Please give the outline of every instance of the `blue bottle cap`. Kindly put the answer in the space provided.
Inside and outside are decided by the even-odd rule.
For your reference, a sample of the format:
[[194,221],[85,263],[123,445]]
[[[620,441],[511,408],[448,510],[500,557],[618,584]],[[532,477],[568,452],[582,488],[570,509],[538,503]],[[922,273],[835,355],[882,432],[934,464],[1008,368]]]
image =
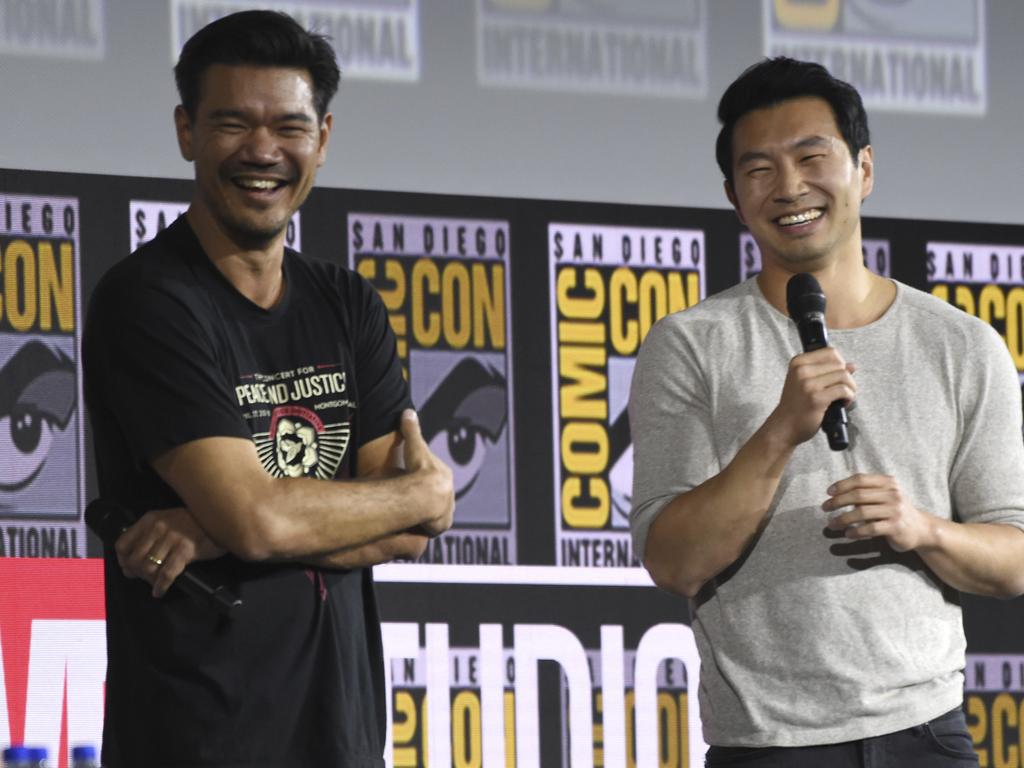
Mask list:
[[30,762],[41,763],[48,760],[48,749],[41,747],[29,747],[28,749]]
[[3,750],[3,760],[6,762],[10,762],[25,761],[30,759],[30,750],[24,746],[16,745]]
[[72,753],[72,760],[95,760],[97,756],[96,748],[90,745],[73,746]]

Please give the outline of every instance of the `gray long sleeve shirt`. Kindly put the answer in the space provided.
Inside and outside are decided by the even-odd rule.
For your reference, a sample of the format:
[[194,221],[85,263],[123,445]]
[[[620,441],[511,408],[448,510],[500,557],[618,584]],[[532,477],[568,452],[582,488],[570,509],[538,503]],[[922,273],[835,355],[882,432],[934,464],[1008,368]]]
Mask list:
[[[776,492],[763,533],[739,561],[708,584],[694,603],[694,629],[702,661],[699,695],[705,740],[721,746],[797,746],[839,742],[891,732],[929,720],[961,704],[965,641],[956,593],[937,580],[916,554],[896,554],[882,541],[854,542],[826,530],[827,514],[820,508],[830,484],[859,472],[892,474],[915,506],[939,517],[961,521],[1004,523],[1024,529],[1024,442],[1021,434],[1021,385],[1004,343],[990,326],[921,291],[897,283],[896,300],[879,320],[858,329],[830,331],[830,341],[857,370],[858,398],[850,414],[851,448],[832,453],[822,433],[796,448]],[[629,408],[634,447],[633,533],[636,550],[642,558],[651,523],[666,503],[721,471],[777,405],[790,358],[802,351],[795,325],[766,301],[753,278],[657,323],[646,339],[637,360]]]

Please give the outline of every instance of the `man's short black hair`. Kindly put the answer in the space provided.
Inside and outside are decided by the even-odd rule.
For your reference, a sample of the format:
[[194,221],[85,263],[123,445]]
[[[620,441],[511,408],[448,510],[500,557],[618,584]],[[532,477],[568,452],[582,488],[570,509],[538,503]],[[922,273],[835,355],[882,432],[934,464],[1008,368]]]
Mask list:
[[867,116],[860,96],[853,86],[832,76],[824,67],[816,63],[799,61],[784,56],[764,60],[748,68],[727,88],[718,105],[718,118],[722,126],[716,142],[716,160],[729,185],[733,184],[732,154],[734,129],[737,122],[750,111],[773,106],[791,99],[806,97],[819,97],[830,105],[840,132],[855,163],[861,149],[870,144],[870,139]]
[[314,105],[319,122],[323,121],[329,104],[338,88],[340,74],[334,50],[325,36],[306,31],[287,14],[272,11],[254,10],[235,13],[216,20],[199,30],[185,43],[174,71],[181,102],[190,119],[194,120],[200,96],[200,83],[205,70],[213,65],[246,65],[303,69],[308,71],[312,80]]

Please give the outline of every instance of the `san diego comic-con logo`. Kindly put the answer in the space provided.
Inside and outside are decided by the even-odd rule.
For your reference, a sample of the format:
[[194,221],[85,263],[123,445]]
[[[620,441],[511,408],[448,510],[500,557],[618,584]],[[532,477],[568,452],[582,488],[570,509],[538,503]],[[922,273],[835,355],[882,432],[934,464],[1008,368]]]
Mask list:
[[273,411],[268,432],[254,434],[253,438],[261,464],[270,475],[276,477],[314,477],[320,479],[333,479],[345,454],[351,434],[350,421],[327,426],[312,410],[299,406],[291,405],[277,408]]
[[451,564],[510,564],[516,562],[516,519],[511,378],[510,249],[509,222],[498,220],[365,213],[349,214],[349,255],[351,266],[374,286],[384,303],[413,402],[417,404],[423,436],[433,452],[452,468],[457,504],[453,528],[432,541],[420,561]]
[[78,200],[74,198],[0,194],[0,341],[0,557],[83,557],[84,524],[81,518],[85,488],[85,456],[83,423],[79,416],[81,393],[80,349],[79,222]]

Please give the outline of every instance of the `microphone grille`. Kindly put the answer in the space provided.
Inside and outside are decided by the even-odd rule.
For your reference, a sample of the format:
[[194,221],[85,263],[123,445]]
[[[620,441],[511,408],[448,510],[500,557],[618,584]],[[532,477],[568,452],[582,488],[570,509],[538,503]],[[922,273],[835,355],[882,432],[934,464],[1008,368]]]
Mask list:
[[811,312],[824,313],[826,304],[825,296],[816,278],[808,273],[798,273],[789,279],[787,286],[787,310],[790,317],[795,320]]

